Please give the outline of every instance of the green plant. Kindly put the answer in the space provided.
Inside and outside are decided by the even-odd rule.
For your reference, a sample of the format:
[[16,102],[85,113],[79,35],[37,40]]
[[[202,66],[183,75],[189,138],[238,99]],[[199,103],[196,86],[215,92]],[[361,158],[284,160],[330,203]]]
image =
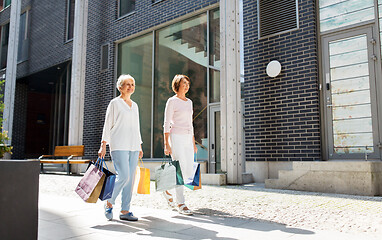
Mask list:
[[[8,134],[7,136],[7,131],[1,131],[0,134],[0,158],[2,158],[3,157],[5,153],[11,153],[12,147],[13,146],[9,146],[5,143],[9,140]],[[6,80],[0,80],[0,122],[1,130],[3,129],[2,125],[3,121],[3,113],[4,109],[3,96],[3,88],[5,81]]]

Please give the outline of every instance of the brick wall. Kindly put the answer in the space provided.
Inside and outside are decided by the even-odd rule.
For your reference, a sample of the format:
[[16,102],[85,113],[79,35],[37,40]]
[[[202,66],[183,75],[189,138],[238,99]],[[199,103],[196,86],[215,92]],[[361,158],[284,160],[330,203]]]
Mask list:
[[[243,0],[244,16],[244,57],[245,79],[244,87],[245,109],[245,155],[247,161],[286,161],[319,160],[321,156],[320,146],[321,142],[320,137],[318,76],[317,42],[315,8],[315,0],[299,1],[299,29],[279,35],[259,40],[257,34],[257,2],[252,0]],[[266,66],[272,60],[278,60],[282,66],[281,74],[275,78],[271,78],[266,75]]]
[[[22,4],[21,12],[25,12],[25,9],[30,8],[29,13],[29,55],[28,60],[22,63],[18,64],[17,78],[23,77],[29,75],[70,60],[72,55],[72,41],[66,42],[66,16],[67,0],[54,2],[47,0],[31,1],[33,0],[25,0]],[[7,15],[9,20],[9,14],[5,11],[3,15]],[[3,13],[0,13],[0,21],[2,18]]]
[[[151,0],[144,0],[136,1],[135,12],[125,17],[118,19],[117,12],[117,1],[108,1],[97,0],[93,1],[89,1],[89,8],[88,29],[86,79],[85,87],[84,130],[83,140],[85,147],[85,154],[91,157],[95,157],[99,148],[102,132],[103,123],[106,110],[108,103],[113,97],[114,88],[116,80],[114,74],[116,71],[115,53],[116,49],[115,41],[129,36],[193,12],[219,2],[219,0],[166,0],[153,4]],[[110,43],[109,58],[109,70],[100,72],[100,50],[102,44]]]

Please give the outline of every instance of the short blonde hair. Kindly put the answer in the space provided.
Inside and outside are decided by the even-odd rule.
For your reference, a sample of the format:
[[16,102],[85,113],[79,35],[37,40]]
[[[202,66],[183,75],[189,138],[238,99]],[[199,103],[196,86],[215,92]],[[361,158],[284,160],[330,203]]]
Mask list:
[[135,79],[129,74],[123,74],[121,75],[120,75],[118,79],[116,85],[117,83],[117,89],[119,90],[123,85],[125,80],[130,79],[134,81],[134,85],[135,83]]
[[180,84],[183,79],[186,79],[190,85],[191,83],[189,77],[185,75],[180,74],[176,74],[178,75],[175,75],[172,81],[172,89],[176,94],[179,90]]

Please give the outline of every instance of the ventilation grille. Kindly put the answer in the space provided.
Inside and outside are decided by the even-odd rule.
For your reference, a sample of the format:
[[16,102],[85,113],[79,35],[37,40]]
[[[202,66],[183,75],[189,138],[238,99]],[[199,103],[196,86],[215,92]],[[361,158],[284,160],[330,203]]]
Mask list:
[[109,45],[107,44],[102,46],[101,47],[101,70],[105,70],[108,69],[109,50]]
[[298,28],[297,15],[297,0],[258,0],[259,4],[258,6],[259,26],[259,36],[260,38],[281,33],[290,30]]

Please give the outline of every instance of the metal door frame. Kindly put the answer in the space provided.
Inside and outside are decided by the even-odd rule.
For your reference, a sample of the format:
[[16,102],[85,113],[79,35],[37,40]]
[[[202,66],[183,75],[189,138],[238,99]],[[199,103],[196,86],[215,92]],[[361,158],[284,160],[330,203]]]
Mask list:
[[[377,72],[378,69],[377,64],[381,60],[374,61],[370,59],[373,56],[381,56],[378,52],[378,44],[372,44],[371,41],[376,38],[374,35],[378,33],[372,24],[361,27],[326,36],[322,36],[322,50],[321,54],[323,67],[322,68],[323,77],[322,78],[323,102],[322,100],[323,107],[325,132],[326,140],[327,158],[328,160],[349,159],[353,160],[356,159],[380,159],[380,154],[379,143],[380,141],[379,124],[378,120],[379,118],[377,109],[379,108],[377,100],[377,93],[378,93],[376,80],[378,75]],[[332,111],[328,109],[328,103],[327,98],[331,96],[331,92],[326,89],[326,84],[330,83],[329,60],[329,42],[342,39],[349,38],[353,36],[361,35],[366,33],[368,44],[369,70],[370,86],[371,107],[372,115],[373,137],[374,153],[366,155],[362,153],[356,154],[335,154],[333,151],[333,144],[334,146],[333,138]]]
[[220,106],[220,104],[210,104],[209,109],[209,150],[208,152],[209,156],[209,160],[208,165],[209,173],[216,173],[216,158],[215,160],[216,152],[216,145],[215,140],[216,136],[215,127],[215,113],[221,111]]

